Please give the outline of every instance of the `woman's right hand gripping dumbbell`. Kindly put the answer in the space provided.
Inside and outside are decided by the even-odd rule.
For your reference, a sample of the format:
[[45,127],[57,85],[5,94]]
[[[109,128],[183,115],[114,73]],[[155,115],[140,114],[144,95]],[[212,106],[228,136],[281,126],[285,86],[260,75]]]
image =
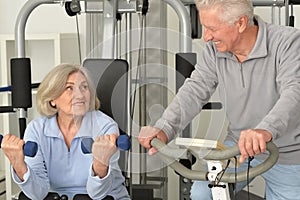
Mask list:
[[14,135],[9,134],[5,134],[7,135],[3,136],[1,144],[1,148],[6,156],[9,160],[13,168],[20,179],[21,180],[23,181],[23,177],[26,172],[27,172],[27,168],[26,164],[24,160],[25,156],[24,155],[23,147],[25,143],[24,140],[23,140],[19,138]]

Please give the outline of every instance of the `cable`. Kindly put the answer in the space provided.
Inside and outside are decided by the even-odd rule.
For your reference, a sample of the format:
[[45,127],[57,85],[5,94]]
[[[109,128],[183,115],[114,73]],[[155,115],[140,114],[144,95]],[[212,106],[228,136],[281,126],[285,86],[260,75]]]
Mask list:
[[79,50],[78,49],[79,53],[79,57],[80,65],[82,63],[81,52],[81,47],[80,38],[79,27],[78,18],[78,14],[76,14],[76,21],[77,35],[78,46]]
[[255,157],[249,157],[248,159],[247,174],[247,194],[248,200],[250,200],[250,191],[249,184],[250,182],[249,177],[250,163],[254,158]]
[[233,200],[236,200],[236,190],[237,176],[237,161],[238,163],[237,158],[236,156],[232,157],[234,158],[235,164],[234,171],[235,169],[234,174],[235,180],[233,186]]
[[136,94],[137,88],[138,78],[140,70],[141,58],[140,60],[141,55],[142,43],[142,37],[144,29],[144,23],[146,15],[148,11],[149,5],[149,1],[147,0],[143,0],[142,11],[142,17],[139,15],[138,19],[143,18],[140,21],[140,25],[141,29],[140,33],[139,48],[138,54],[137,69],[135,80],[135,86],[134,90],[133,99],[131,107],[132,109],[130,113],[131,120],[130,121],[131,125],[130,125],[132,128],[133,119],[132,121],[135,109]]
[[225,167],[222,171],[220,171],[216,177],[215,183],[217,181],[216,185],[218,185],[220,182],[224,174],[230,163],[230,158],[227,162],[226,166]]
[[131,125],[132,127],[133,119],[132,121],[134,113],[135,109],[134,109],[135,107],[136,95],[138,80],[139,73],[140,69],[141,59],[140,60],[141,55],[141,51],[142,47],[141,49],[142,41],[142,34],[144,30],[143,28],[143,24],[145,17],[145,15],[142,15],[142,19],[140,23],[141,29],[140,33],[139,48],[138,54],[137,69],[135,80],[135,86],[134,91],[132,104],[131,108],[132,108],[130,115],[131,119],[130,122],[131,120]]
[[[222,178],[225,173],[225,172],[229,166],[230,162],[230,158],[227,162],[227,163],[224,169],[217,174],[219,175],[217,175],[215,180],[213,184],[215,186],[219,185],[220,182]],[[237,182],[237,158],[238,157],[234,156],[235,164],[235,183],[233,185],[233,199],[235,200],[236,198],[235,199],[236,193],[236,185],[235,185]]]

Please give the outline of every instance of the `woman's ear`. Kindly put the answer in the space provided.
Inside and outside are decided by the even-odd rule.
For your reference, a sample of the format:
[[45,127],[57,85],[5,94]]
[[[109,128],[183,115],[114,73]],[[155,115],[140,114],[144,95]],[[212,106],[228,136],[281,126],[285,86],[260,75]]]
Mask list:
[[56,105],[54,101],[52,100],[49,102],[51,107],[56,108]]

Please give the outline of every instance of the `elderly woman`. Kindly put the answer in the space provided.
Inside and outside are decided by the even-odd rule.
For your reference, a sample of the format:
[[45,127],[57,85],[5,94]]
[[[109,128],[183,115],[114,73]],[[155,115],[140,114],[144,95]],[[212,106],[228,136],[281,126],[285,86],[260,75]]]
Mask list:
[[[124,179],[119,168],[118,163],[119,154],[115,145],[119,132],[117,123],[99,110],[99,101],[96,95],[95,89],[87,73],[83,67],[67,64],[61,64],[50,71],[40,85],[37,94],[37,110],[42,116],[30,122],[25,132],[24,141],[10,134],[5,135],[2,141],[2,150],[11,162],[13,179],[30,199],[36,200],[40,200],[45,198],[49,192],[54,192],[60,195],[67,195],[69,199],[74,197],[77,194],[88,194],[91,199],[103,199],[109,196],[114,199],[122,200],[130,199],[124,184]],[[22,147],[26,141],[35,141],[38,145],[38,150],[35,157],[24,157]],[[83,153],[81,147],[82,139],[87,137],[95,139],[92,148],[92,153]]]

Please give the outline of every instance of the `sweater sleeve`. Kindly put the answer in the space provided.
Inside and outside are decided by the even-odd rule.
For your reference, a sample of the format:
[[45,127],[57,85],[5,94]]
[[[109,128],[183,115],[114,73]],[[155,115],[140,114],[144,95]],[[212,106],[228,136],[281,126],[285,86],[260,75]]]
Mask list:
[[182,86],[170,104],[166,109],[163,114],[161,118],[156,122],[155,127],[162,129],[166,133],[169,140],[173,139],[176,134],[180,134],[183,130],[202,109],[203,105],[207,103],[211,96],[214,92],[218,84],[216,69],[215,64],[215,52],[213,48],[211,43],[208,43],[204,49],[200,57],[200,61],[196,64],[195,69],[192,73],[190,78],[187,78]]
[[[24,175],[24,181],[22,182],[16,175],[13,169],[12,170],[12,175],[13,179],[18,185],[25,194],[27,196],[31,199],[35,200],[42,199],[47,196],[50,186],[47,171],[45,168],[44,162],[42,154],[40,150],[40,146],[38,146],[38,149],[36,154],[33,158],[25,156],[25,162],[27,165],[28,172]],[[35,136],[37,135],[37,131],[32,124],[29,124],[25,132],[25,137],[23,138],[27,141],[35,141],[39,145],[37,138]]]
[[[108,168],[108,172],[106,176],[102,178],[100,178],[94,174],[91,163],[87,182],[86,187],[88,193],[91,198],[96,200],[100,200],[109,195],[115,199],[124,200],[129,200],[130,198],[124,184],[125,183],[125,179],[121,172],[118,161],[120,156],[120,151],[117,151],[110,159],[109,167]],[[100,112],[96,112],[94,118],[99,120],[96,120],[100,122],[97,127],[94,133],[97,133],[96,137],[100,135],[107,134],[119,133],[118,126],[114,120]]]
[[277,56],[278,60],[277,75],[276,81],[279,89],[280,97],[274,106],[271,110],[257,126],[256,128],[264,129],[269,131],[273,134],[273,138],[275,139],[287,133],[292,133],[299,124],[300,114],[300,53],[299,55],[300,43],[299,39],[300,37],[300,32],[295,29],[291,29],[287,37],[282,38],[278,46]]

